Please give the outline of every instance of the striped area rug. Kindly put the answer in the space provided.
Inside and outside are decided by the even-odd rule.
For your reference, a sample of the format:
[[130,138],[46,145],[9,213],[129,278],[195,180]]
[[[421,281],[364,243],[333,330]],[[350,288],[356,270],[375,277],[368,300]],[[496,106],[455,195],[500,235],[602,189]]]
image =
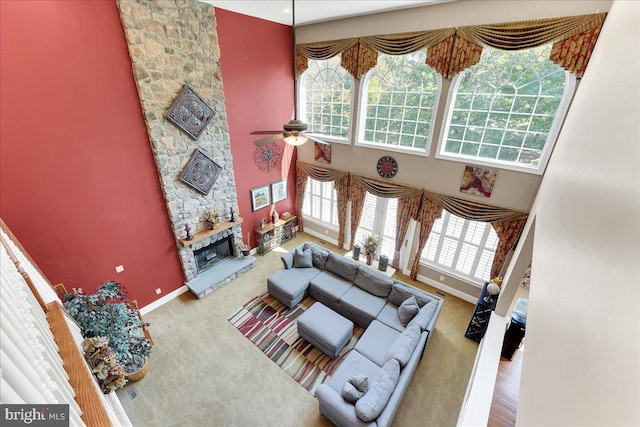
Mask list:
[[332,374],[353,347],[365,329],[355,325],[353,335],[350,341],[335,359],[331,359],[298,335],[296,319],[315,302],[311,297],[307,297],[296,306],[290,309],[266,293],[261,296],[256,296],[231,315],[228,319],[241,333],[258,347],[273,361],[301,385],[313,394],[319,385],[329,380]]

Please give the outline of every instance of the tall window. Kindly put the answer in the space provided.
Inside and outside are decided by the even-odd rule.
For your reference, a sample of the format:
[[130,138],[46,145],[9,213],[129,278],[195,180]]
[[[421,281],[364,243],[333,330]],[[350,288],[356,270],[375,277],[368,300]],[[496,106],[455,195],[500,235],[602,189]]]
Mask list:
[[312,132],[347,140],[349,135],[351,107],[352,78],[347,71],[340,67],[340,55],[326,60],[309,60],[309,65],[302,78],[301,83],[302,90],[301,115]]
[[490,223],[467,220],[456,216],[445,210],[440,218],[435,221],[427,243],[421,254],[421,261],[427,265],[467,279],[477,284],[481,284],[490,279],[490,273],[498,242],[498,237]]
[[363,133],[360,138],[362,142],[398,147],[426,152],[430,139],[436,105],[439,94],[439,76],[432,68],[425,64],[426,53],[422,51],[399,56],[379,54],[377,65],[367,75],[365,83],[366,97],[362,111],[363,117]]
[[526,50],[507,52],[484,47],[480,62],[456,76],[452,84],[442,140],[439,147],[439,157],[470,159],[480,163],[510,167],[520,170],[542,172],[556,138],[561,123],[566,113],[575,84],[575,77],[548,59],[551,45]]
[[321,223],[326,226],[338,228],[337,201],[337,195],[335,190],[333,181],[327,182],[322,182],[308,178],[303,205],[303,212],[305,220],[310,219]]
[[377,197],[367,192],[365,197],[365,201],[362,212],[360,223],[357,229],[354,244],[362,244],[369,235],[379,235],[381,238],[381,243],[378,248],[377,254],[386,256],[392,259],[395,248],[397,209],[397,199],[393,198],[383,198]]

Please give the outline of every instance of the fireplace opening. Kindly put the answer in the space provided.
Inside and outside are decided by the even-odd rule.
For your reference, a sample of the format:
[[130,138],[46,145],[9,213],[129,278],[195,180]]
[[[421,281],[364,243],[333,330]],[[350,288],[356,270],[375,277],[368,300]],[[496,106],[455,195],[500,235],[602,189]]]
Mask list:
[[194,251],[197,269],[198,274],[210,269],[226,260],[235,256],[233,241],[233,234],[226,237],[200,249]]

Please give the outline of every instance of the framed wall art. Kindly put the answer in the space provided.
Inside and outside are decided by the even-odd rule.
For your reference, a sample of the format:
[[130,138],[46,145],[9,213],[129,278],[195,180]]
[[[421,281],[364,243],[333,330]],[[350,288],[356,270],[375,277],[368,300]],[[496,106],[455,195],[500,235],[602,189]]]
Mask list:
[[467,165],[465,170],[460,188],[460,192],[483,196],[486,197],[490,197],[495,183],[498,172],[498,170],[477,166],[473,166]]
[[213,115],[213,111],[199,95],[191,88],[189,84],[185,84],[181,91],[171,105],[164,117],[176,126],[194,140],[197,140],[206,127]]
[[314,140],[314,157],[317,162],[331,164],[331,151],[332,147],[330,143],[322,144]]
[[201,149],[197,148],[193,153],[191,158],[184,168],[180,178],[180,180],[205,195],[209,194],[222,169],[219,165],[204,152]]
[[288,197],[287,190],[287,183],[286,179],[281,181],[275,182],[271,184],[271,192],[273,203],[275,203],[284,200]]
[[267,207],[271,204],[270,199],[269,185],[263,185],[265,186],[258,187],[250,190],[251,194],[252,211],[256,211],[263,208]]

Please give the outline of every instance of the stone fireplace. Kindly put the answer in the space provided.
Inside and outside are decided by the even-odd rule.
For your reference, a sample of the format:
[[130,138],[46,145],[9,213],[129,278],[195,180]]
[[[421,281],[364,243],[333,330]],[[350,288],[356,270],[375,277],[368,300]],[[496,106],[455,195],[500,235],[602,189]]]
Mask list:
[[200,274],[231,258],[235,255],[234,244],[232,234],[225,237],[212,243],[207,246],[194,251],[194,256],[196,261],[197,271]]
[[[221,239],[228,239],[230,254],[238,254],[242,240],[241,219],[217,233],[209,233],[202,218],[205,210],[217,210],[224,219],[232,206],[239,213],[219,58],[220,54],[216,29],[214,6],[196,1],[176,0],[117,0],[142,109],[169,216],[176,240],[186,284],[200,297],[206,294],[204,290],[195,292],[189,284],[196,280],[202,281],[202,274],[208,275],[211,270],[199,271],[196,255],[200,250]],[[163,117],[186,83],[213,109],[213,116],[203,132],[195,141]],[[180,180],[180,175],[196,149],[200,149],[222,169],[208,194],[203,194]],[[185,242],[187,223],[198,240]],[[226,277],[211,286],[214,288],[227,281]]]

